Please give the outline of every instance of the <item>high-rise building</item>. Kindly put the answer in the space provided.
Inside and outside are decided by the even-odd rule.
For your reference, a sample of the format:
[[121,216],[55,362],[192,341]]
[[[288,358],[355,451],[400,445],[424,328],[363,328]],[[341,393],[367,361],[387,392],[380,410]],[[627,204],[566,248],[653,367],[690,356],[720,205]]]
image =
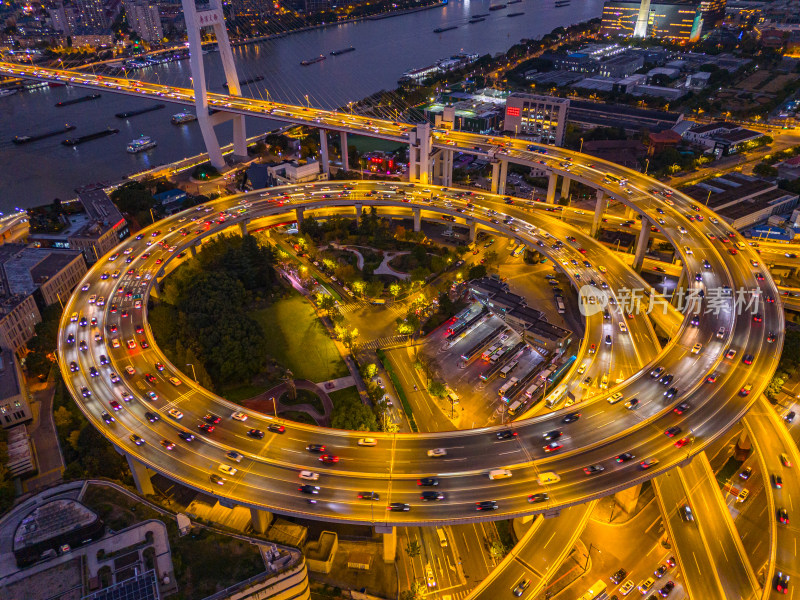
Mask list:
[[141,39],[150,42],[160,42],[164,36],[161,21],[159,7],[148,0],[127,0],[124,4],[128,24],[131,26]]
[[[699,0],[663,0],[659,1],[643,0],[609,0],[604,3],[601,28],[601,34],[610,35],[662,38],[685,42],[699,40],[703,19]],[[725,0],[708,0],[709,5]]]
[[103,0],[76,0],[81,27],[88,30],[95,31],[106,30],[111,26],[107,18]]
[[514,93],[507,98],[504,125],[505,130],[514,132],[519,135],[532,136],[543,143],[559,145],[563,143],[569,99],[547,96],[519,93]]
[[72,31],[66,9],[65,8],[63,2],[58,2],[57,4],[47,9],[51,27],[56,31],[66,35],[69,35]]
[[700,9],[703,20],[703,32],[705,33],[710,31],[721,23],[724,19],[727,0],[701,0],[700,5]]

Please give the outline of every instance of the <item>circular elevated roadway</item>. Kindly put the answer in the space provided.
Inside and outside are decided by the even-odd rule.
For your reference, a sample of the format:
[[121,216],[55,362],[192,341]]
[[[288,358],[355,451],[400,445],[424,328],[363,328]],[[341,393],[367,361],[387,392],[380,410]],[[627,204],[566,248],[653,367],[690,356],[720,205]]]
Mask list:
[[[242,505],[315,519],[396,525],[456,523],[525,515],[579,503],[624,489],[686,461],[742,417],[766,385],[776,365],[782,343],[783,317],[776,287],[754,251],[745,245],[734,254],[718,240],[732,231],[710,212],[675,191],[667,200],[664,185],[621,167],[554,147],[545,153],[516,149],[524,161],[539,162],[599,188],[643,214],[675,245],[688,273],[702,275],[691,286],[705,291],[695,327],[687,314],[661,352],[636,346],[634,336],[614,332],[611,347],[600,346],[592,361],[628,354],[641,368],[608,392],[641,400],[636,412],[606,401],[606,394],[582,402],[580,420],[566,425],[560,423],[569,409],[513,423],[517,435],[507,441],[497,439],[502,427],[428,434],[368,434],[378,440],[376,448],[356,445],[364,433],[340,431],[287,422],[283,435],[267,430],[277,420],[250,411],[245,423],[230,418],[237,406],[196,385],[170,365],[153,340],[147,322],[147,298],[156,278],[172,269],[180,253],[202,238],[248,222],[251,229],[293,219],[285,214],[298,208],[321,215],[352,209],[353,204],[385,206],[391,214],[410,214],[417,207],[425,219],[442,213],[520,238],[550,256],[578,287],[590,278],[607,281],[611,292],[642,285],[641,279],[606,249],[543,210],[534,210],[524,219],[515,211],[514,231],[502,224],[502,199],[491,194],[463,197],[435,186],[370,182],[329,183],[269,189],[215,201],[162,220],[102,258],[87,274],[65,308],[59,336],[59,360],[66,383],[85,415],[112,443],[147,466],[183,484]],[[748,310],[738,315],[734,305],[740,288],[777,299],[758,308],[760,322]],[[299,470],[320,472],[318,504],[310,505],[297,488]],[[417,478],[436,475],[445,498],[438,502],[421,502]],[[678,396],[667,400],[662,386],[648,375],[656,365],[673,374]],[[585,346],[612,332],[596,314],[588,318]],[[549,455],[544,452],[543,433],[556,429],[564,431],[562,450]],[[306,451],[307,444],[323,444],[341,459],[336,465],[321,464],[319,455]],[[223,418],[214,432],[207,435],[196,428],[208,411]],[[486,474],[491,468],[510,468],[512,478],[491,481]],[[536,482],[541,472],[557,472],[561,481],[543,486]],[[529,504],[528,494],[548,491],[548,503]],[[605,172],[629,178],[627,187],[604,180]],[[410,503],[410,512],[390,512],[385,509],[392,502]],[[496,500],[497,510],[477,512],[475,502]],[[377,491],[381,500],[370,502],[356,498],[359,491]],[[221,463],[235,465],[239,472],[228,477],[217,470]],[[590,477],[582,470],[590,464],[602,464],[606,470]],[[657,457],[659,465],[643,471],[638,460]],[[245,456],[237,465],[224,456],[232,448]],[[613,458],[626,451],[637,459],[618,465]],[[680,416],[672,409],[680,402],[689,402],[692,408]],[[245,435],[250,427],[265,431],[261,441]],[[427,457],[428,449],[446,448],[447,457]],[[586,255],[565,238],[580,235]],[[674,438],[666,437],[664,430],[677,425],[683,431]],[[197,436],[189,443],[177,437],[182,430]],[[691,442],[678,448],[675,441],[691,433]],[[143,413],[156,412],[161,420],[151,424]],[[107,425],[100,415],[112,412],[117,420]],[[184,414],[179,420],[167,416],[171,407]],[[159,443],[163,438],[177,443],[170,451]],[[129,440],[132,433],[146,441],[138,447]],[[225,477],[222,486],[210,482],[210,475]],[[106,299],[102,307],[89,301],[92,295]],[[704,345],[701,354],[690,353],[696,342]],[[739,393],[747,383],[754,387],[748,396]],[[645,317],[637,315],[635,327],[645,327]],[[114,414],[109,402],[117,401],[123,408]],[[725,285],[734,291],[729,295],[715,293]],[[155,371],[154,362],[166,364],[165,372]],[[182,382],[176,386],[167,380],[175,374]],[[144,379],[146,372],[156,377],[152,385]],[[710,373],[716,374],[716,383],[705,383]],[[112,371],[120,376],[119,384],[110,380]],[[123,391],[134,399],[123,402]],[[592,267],[581,266],[587,256]],[[552,248],[559,238],[564,247]]]

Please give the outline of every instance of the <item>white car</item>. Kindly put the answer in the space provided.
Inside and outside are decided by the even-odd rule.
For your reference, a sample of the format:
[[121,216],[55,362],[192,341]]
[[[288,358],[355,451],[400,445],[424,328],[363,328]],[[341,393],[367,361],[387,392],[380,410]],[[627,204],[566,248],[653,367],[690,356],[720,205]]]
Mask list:
[[435,587],[436,585],[436,581],[434,576],[433,571],[430,565],[426,565],[426,572],[427,586],[430,587]]
[[172,408],[168,410],[168,415],[177,420],[178,420],[182,419],[183,415],[183,413],[175,408]]
[[248,416],[244,413],[240,411],[237,411],[232,413],[231,417],[236,420],[239,421],[243,422],[247,420]]
[[442,448],[435,448],[437,449],[432,449],[427,451],[427,456],[430,457],[440,457],[448,455],[446,449]]
[[228,465],[224,464],[220,464],[218,467],[218,470],[230,476],[231,476],[235,475],[238,471],[237,469]]
[[634,588],[634,584],[633,580],[628,580],[620,587],[619,591],[622,596],[627,596],[632,590]]
[[374,438],[362,438],[358,440],[358,445],[361,446],[365,446],[372,447],[377,446],[377,440]]
[[130,375],[135,375],[136,372],[134,367],[130,365],[127,365],[125,368],[126,372]]
[[300,471],[299,476],[302,479],[312,481],[317,481],[319,478],[319,473],[314,472],[306,470],[302,470],[304,471]]

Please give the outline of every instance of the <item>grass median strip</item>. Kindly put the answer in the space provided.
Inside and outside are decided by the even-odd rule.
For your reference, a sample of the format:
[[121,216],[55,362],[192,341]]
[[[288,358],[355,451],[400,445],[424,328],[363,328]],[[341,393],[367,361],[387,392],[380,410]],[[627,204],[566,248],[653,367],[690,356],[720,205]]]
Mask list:
[[387,372],[397,393],[413,432],[417,432],[418,428],[414,418],[412,409],[405,392],[400,382],[399,378],[395,372],[391,363],[385,353],[382,349],[378,349],[376,353]]

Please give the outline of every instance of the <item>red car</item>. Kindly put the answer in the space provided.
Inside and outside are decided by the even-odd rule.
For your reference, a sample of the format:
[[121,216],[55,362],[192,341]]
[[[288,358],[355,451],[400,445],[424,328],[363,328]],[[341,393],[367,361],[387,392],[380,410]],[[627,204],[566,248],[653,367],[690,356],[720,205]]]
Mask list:
[[675,446],[679,448],[681,448],[689,443],[690,443],[691,439],[690,437],[684,437],[675,442]]
[[319,460],[324,463],[327,464],[331,464],[338,463],[339,461],[339,457],[335,455],[332,455],[326,454],[321,456],[320,456]]

